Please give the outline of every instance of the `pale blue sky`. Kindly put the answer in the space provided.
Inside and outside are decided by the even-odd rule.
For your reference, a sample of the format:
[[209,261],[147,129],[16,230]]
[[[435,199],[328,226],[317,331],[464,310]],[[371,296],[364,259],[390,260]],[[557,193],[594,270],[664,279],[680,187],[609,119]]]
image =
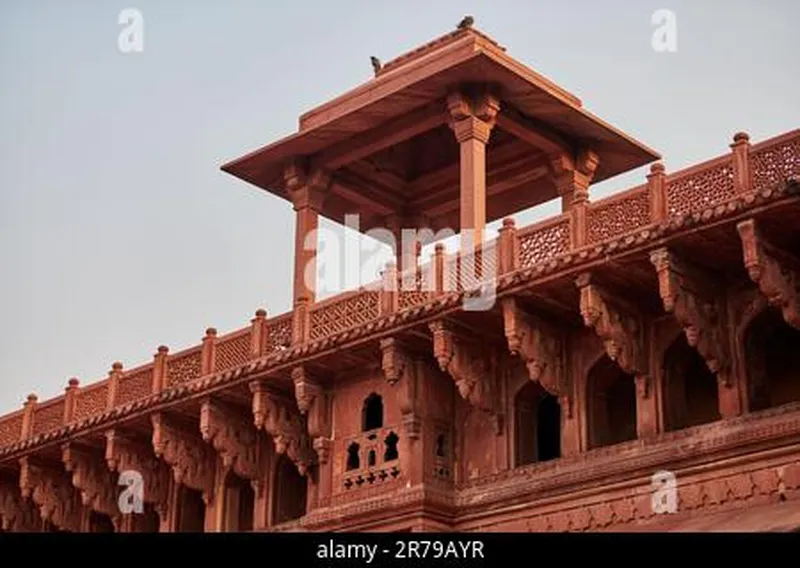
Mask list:
[[[4,0],[0,5],[0,292],[0,413],[18,408],[29,391],[46,398],[59,394],[71,375],[85,383],[103,378],[115,359],[130,367],[150,360],[159,343],[175,351],[197,343],[210,324],[225,332],[245,325],[258,306],[276,314],[290,309],[294,217],[290,205],[218,171],[220,164],[294,131],[299,114],[371,78],[370,54],[386,60],[452,29],[464,14],[473,14],[477,27],[507,46],[509,53],[580,97],[589,110],[664,154],[668,172],[725,152],[734,132],[745,129],[757,141],[800,126],[800,74],[798,70],[800,4],[794,0],[607,1],[357,1],[317,2],[132,0],[125,3],[109,0]],[[144,52],[124,55],[117,50],[118,13],[131,6],[144,14]],[[651,14],[662,7],[677,15],[678,52],[657,54],[651,47]],[[641,170],[594,187],[595,198],[641,183],[646,172]]]

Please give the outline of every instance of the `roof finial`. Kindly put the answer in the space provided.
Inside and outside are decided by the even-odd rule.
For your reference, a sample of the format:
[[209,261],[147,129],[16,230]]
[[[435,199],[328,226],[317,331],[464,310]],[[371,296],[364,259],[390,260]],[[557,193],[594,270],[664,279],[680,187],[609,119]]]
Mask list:
[[457,29],[467,29],[472,27],[474,23],[474,19],[472,16],[468,15],[461,20],[457,26]]
[[377,57],[373,56],[372,55],[370,59],[372,65],[375,76],[377,76],[382,67],[382,63],[381,62]]

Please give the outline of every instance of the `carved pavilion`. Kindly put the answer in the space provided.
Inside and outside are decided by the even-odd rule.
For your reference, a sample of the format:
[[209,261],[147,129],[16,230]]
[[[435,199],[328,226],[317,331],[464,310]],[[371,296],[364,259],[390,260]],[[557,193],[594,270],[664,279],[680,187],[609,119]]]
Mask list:
[[[128,369],[115,362],[106,379],[82,386],[73,378],[59,398],[41,401],[31,394],[21,410],[0,418],[0,519],[4,531],[452,531],[785,530],[800,527],[800,313],[798,309],[800,129],[754,145],[740,132],[722,155],[682,171],[667,174],[656,153],[585,111],[581,101],[509,56],[501,46],[473,28],[451,32],[380,67],[368,82],[300,117],[299,132],[222,167],[226,172],[291,201],[297,214],[293,311],[273,316],[260,309],[246,327],[223,335],[210,328],[200,344],[175,353],[159,346],[152,362]],[[302,272],[314,264],[315,249],[301,246],[322,216],[340,222],[348,212],[360,214],[361,229],[452,229],[471,235],[452,256],[439,247],[424,264],[415,245],[397,250],[397,262],[378,284],[319,301]],[[648,164],[651,170],[643,184],[603,200],[591,200],[591,184]],[[677,510],[665,515],[653,508],[651,478],[659,471],[671,472],[677,482]],[[532,226],[517,228],[508,215],[558,197],[563,213]],[[463,302],[489,281],[498,296],[490,310],[466,311]],[[142,512],[120,509],[125,480],[142,481]],[[504,218],[497,240],[483,240],[485,224]]]

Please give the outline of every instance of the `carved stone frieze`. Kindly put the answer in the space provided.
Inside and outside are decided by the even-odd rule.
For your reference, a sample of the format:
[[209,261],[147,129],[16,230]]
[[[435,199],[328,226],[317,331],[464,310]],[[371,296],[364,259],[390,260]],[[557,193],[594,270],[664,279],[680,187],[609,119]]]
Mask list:
[[203,440],[211,444],[221,457],[224,468],[230,468],[238,476],[244,479],[253,480],[258,478],[265,467],[266,452],[261,437],[250,420],[243,418],[241,413],[209,397],[202,402],[200,417],[200,430]]
[[59,469],[33,463],[29,457],[22,457],[20,461],[20,488],[21,496],[25,499],[31,499],[38,510],[41,521],[48,522],[62,530],[73,532],[78,532],[81,528],[83,509],[80,496],[71,483],[69,475]]
[[569,409],[572,395],[566,374],[566,368],[564,364],[564,348],[563,337],[550,326],[523,311],[515,297],[502,299],[502,305],[505,333],[510,353],[521,358],[526,366],[530,380],[537,382],[549,393],[567,403]]
[[658,274],[660,294],[665,310],[672,314],[684,331],[688,344],[697,350],[706,363],[710,371],[716,374],[721,385],[730,386],[730,359],[725,325],[722,316],[725,310],[720,305],[709,278],[697,268],[679,258],[672,252],[664,247],[651,252],[650,259]]
[[257,380],[250,383],[250,389],[253,395],[253,405],[254,423],[257,429],[262,429],[268,433],[274,441],[276,453],[280,455],[285,454],[296,466],[301,475],[305,475],[316,460],[316,455],[307,431],[306,421],[300,412],[293,400],[271,389],[264,380]]
[[66,471],[70,473],[73,486],[80,494],[82,504],[92,510],[107,515],[113,519],[121,514],[117,501],[117,489],[115,477],[103,461],[103,456],[97,454],[89,449],[71,443],[67,443],[62,446],[62,459]]
[[752,281],[756,283],[769,304],[781,310],[784,320],[793,327],[800,329],[800,308],[798,304],[798,287],[800,283],[798,272],[800,261],[792,255],[777,248],[764,238],[754,219],[738,222],[737,229],[741,239],[743,248],[744,265]]
[[151,415],[153,430],[152,439],[154,454],[171,467],[174,481],[195,490],[202,492],[203,498],[207,505],[213,500],[216,463],[216,457],[212,448],[194,433],[182,428],[175,424],[162,412]]
[[154,505],[156,512],[163,517],[166,513],[166,508],[168,500],[170,469],[166,463],[155,456],[151,446],[141,441],[132,439],[115,428],[106,432],[106,450],[105,457],[108,468],[113,472],[120,474],[127,471],[133,471],[139,473],[142,477],[143,491],[143,501]]

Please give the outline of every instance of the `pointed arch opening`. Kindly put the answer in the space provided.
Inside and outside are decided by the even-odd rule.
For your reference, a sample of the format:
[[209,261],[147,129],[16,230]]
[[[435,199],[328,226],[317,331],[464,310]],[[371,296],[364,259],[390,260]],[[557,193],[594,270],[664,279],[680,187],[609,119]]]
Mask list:
[[142,514],[134,514],[133,528],[134,532],[149,533],[156,533],[160,531],[160,517],[153,504],[145,502],[144,505]]
[[716,421],[720,419],[717,377],[709,369],[706,363],[694,347],[690,346],[684,333],[681,333],[665,351],[663,360],[664,380],[665,430],[671,431]]
[[383,427],[383,423],[384,413],[382,397],[373,392],[364,400],[362,411],[362,432],[371,431]]
[[790,403],[800,401],[800,331],[787,324],[778,309],[768,308],[763,311],[750,322],[745,333],[743,349],[745,356],[750,406],[750,411],[755,411]]
[[113,522],[109,516],[95,511],[91,511],[89,517],[89,532],[94,533],[111,533],[115,532]]
[[307,480],[299,474],[295,465],[289,458],[281,454],[276,462],[275,481],[273,485],[272,508],[272,524],[278,524],[298,519],[306,513]]
[[515,414],[515,466],[518,467],[537,462],[547,461],[561,457],[561,407],[556,397],[549,393],[537,382],[528,381],[520,389],[515,396],[514,402]]
[[204,532],[205,528],[205,522],[206,506],[200,491],[193,489],[181,484],[178,489],[177,508],[177,532],[198,533]]
[[621,369],[617,364],[604,354],[591,368],[587,377],[587,400],[589,447],[596,448],[616,444],[635,439],[637,434],[636,390],[634,377]]
[[253,530],[253,521],[255,502],[255,494],[249,481],[238,476],[233,471],[229,471],[226,476],[224,486],[225,495],[224,500],[223,523],[225,532],[244,532]]

